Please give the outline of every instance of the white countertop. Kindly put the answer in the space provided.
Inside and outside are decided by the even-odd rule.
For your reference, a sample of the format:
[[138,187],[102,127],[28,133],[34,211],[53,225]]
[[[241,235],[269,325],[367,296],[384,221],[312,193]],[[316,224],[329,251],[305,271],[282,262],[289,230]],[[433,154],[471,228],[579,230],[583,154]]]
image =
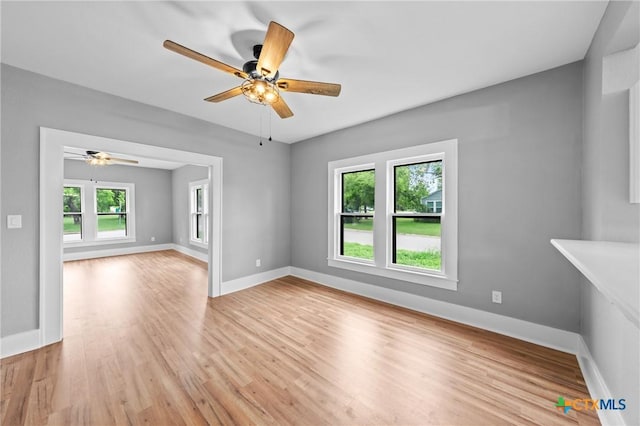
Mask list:
[[617,306],[622,312],[636,327],[640,329],[640,316],[639,312],[640,300],[640,244],[615,242],[576,240],[552,239],[551,243],[582,273],[590,280],[593,284],[609,301]]

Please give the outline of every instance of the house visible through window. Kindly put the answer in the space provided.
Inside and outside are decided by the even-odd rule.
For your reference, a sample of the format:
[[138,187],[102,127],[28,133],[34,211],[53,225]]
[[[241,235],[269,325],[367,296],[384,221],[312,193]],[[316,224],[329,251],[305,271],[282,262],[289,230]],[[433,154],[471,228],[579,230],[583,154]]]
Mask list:
[[63,240],[66,246],[91,245],[130,242],[135,241],[134,198],[134,184],[128,183],[115,183],[73,180],[65,180],[63,196]]
[[441,271],[441,208],[435,199],[437,193],[442,193],[442,160],[399,165],[394,165],[394,207],[392,217],[392,263],[398,265],[409,266],[421,269]]
[[190,203],[190,243],[203,247],[208,247],[208,241],[208,179],[189,183]]
[[328,266],[353,270],[422,284],[451,289],[457,289],[457,141],[452,140],[331,162],[329,168],[330,213]]

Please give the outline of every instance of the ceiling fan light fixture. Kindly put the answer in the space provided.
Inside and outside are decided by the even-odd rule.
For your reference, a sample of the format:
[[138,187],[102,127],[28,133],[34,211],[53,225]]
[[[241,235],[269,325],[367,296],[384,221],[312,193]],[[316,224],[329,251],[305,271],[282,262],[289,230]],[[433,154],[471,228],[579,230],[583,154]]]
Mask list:
[[92,166],[104,166],[109,164],[109,160],[102,158],[90,157],[85,160],[87,164],[91,165]]
[[276,84],[265,79],[248,77],[242,84],[241,88],[243,95],[251,102],[266,105],[270,105],[276,102],[280,97],[278,88],[277,88]]

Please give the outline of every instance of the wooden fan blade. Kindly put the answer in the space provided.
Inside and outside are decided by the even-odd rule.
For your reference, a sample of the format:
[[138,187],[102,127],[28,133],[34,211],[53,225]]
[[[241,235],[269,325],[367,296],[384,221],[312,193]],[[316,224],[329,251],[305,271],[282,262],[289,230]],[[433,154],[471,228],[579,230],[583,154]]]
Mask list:
[[221,93],[214,95],[204,99],[206,101],[211,102],[215,102],[215,103],[223,101],[239,95],[242,94],[242,90],[241,86],[238,86]]
[[271,21],[268,28],[262,47],[260,55],[258,60],[257,69],[262,75],[270,78],[274,77],[294,37],[294,33],[276,22]]
[[131,164],[138,164],[139,162],[140,161],[134,160],[126,159],[114,157],[108,157],[104,159],[110,162],[128,163]]
[[284,100],[281,96],[280,96],[276,102],[270,105],[272,106],[272,107],[276,112],[282,119],[288,118],[294,115],[293,113]]
[[181,45],[170,40],[164,40],[163,46],[169,50],[200,62],[222,71],[232,74],[240,78],[246,78],[248,75],[241,70],[214,59]]
[[291,92],[295,92],[336,97],[340,94],[341,88],[340,84],[318,82],[282,78],[277,80],[277,85],[280,90]]

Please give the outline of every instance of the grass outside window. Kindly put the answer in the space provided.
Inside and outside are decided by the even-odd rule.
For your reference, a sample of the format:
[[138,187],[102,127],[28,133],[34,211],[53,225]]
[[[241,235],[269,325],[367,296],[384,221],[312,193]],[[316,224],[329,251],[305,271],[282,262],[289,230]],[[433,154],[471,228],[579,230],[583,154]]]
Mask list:
[[[399,249],[396,254],[398,262],[403,265],[435,270],[441,270],[441,252],[436,250],[422,251],[422,252]],[[345,242],[344,247],[344,255],[350,257],[373,260],[373,246],[355,243]]]
[[[432,236],[439,237],[441,234],[441,223],[430,223],[418,222],[411,218],[397,218],[397,232],[403,234],[408,234]],[[373,231],[373,219],[360,219],[360,220],[344,224],[345,229],[349,229],[365,231]]]

